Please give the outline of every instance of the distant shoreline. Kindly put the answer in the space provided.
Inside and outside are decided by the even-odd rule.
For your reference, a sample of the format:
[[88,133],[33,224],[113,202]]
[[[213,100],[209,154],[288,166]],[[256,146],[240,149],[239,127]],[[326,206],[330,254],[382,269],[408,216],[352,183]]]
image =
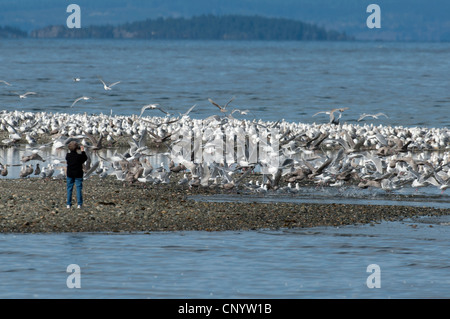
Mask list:
[[236,40],[210,39],[155,39],[133,38],[33,38],[29,37],[7,38],[0,37],[0,41],[39,41],[43,40],[48,41],[77,41],[81,40],[88,41],[97,41],[101,40],[108,41],[134,41],[157,42],[224,42],[222,43],[229,42],[252,42],[271,43],[269,42],[278,43],[276,42],[284,43],[331,43],[335,42],[346,43],[367,43],[398,44],[445,44],[449,45],[450,41],[444,41],[422,40],[418,41],[414,40],[389,40],[377,39],[373,40],[361,39],[356,39],[342,41],[326,40],[304,40],[300,41],[296,40]]
[[259,16],[225,15],[223,16],[202,15],[190,18],[160,18],[152,20],[138,21],[115,26],[109,25],[92,25],[71,29],[64,25],[52,25],[32,31],[28,33],[17,28],[7,26],[0,29],[0,38],[83,38],[106,39],[142,39],[191,40],[278,40],[303,41],[307,40],[330,41],[339,41],[354,40],[353,36],[348,36],[343,32],[325,29],[314,24],[283,18],[270,18]]

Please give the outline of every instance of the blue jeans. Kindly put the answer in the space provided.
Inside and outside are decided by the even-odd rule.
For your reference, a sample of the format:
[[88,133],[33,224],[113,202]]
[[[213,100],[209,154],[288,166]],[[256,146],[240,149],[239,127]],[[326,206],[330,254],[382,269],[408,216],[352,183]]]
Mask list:
[[74,183],[76,186],[77,204],[81,206],[83,204],[82,189],[83,178],[79,178],[67,177],[67,205],[71,206],[72,204],[72,195]]

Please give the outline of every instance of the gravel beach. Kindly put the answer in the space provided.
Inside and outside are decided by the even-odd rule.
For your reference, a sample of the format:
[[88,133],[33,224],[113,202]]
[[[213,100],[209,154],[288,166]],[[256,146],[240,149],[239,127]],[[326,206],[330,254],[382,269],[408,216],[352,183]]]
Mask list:
[[112,177],[101,179],[96,175],[84,181],[84,207],[78,210],[74,205],[71,209],[66,209],[66,185],[64,179],[47,179],[33,178],[0,180],[0,232],[5,233],[95,232],[142,232],[165,231],[214,231],[292,228],[297,227],[334,226],[377,223],[383,221],[396,221],[415,216],[437,216],[450,214],[450,209],[440,209],[421,207],[354,205],[338,204],[259,203],[255,202],[240,203],[195,201],[187,198],[192,195],[207,195],[236,192],[236,190],[213,189],[200,187],[194,188],[179,185],[175,182],[157,185],[140,183],[125,183]]

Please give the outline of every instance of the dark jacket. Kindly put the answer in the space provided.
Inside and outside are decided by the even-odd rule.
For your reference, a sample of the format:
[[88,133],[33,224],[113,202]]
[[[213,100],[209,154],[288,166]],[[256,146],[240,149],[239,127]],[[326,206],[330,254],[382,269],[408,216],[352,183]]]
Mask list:
[[80,154],[75,151],[70,151],[72,152],[67,153],[66,157],[67,165],[67,177],[76,178],[82,178],[84,174],[82,164],[87,160],[87,156],[85,152],[84,151]]

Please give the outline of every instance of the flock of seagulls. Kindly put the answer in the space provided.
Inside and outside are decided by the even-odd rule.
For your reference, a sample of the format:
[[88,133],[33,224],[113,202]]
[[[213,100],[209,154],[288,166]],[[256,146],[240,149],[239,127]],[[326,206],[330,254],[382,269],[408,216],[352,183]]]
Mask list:
[[[102,84],[105,91],[111,91],[113,86],[114,86],[120,83],[120,81],[118,81],[108,85],[104,82],[102,78],[99,77],[99,79]],[[74,107],[75,104],[82,100],[86,101],[92,99],[91,97],[86,96],[82,96],[78,98],[71,104],[71,108]],[[76,77],[72,79],[75,82],[80,82],[82,78]]]
[[[111,91],[114,86],[120,83],[122,81],[118,81],[110,84],[106,84],[103,80],[103,79],[99,77],[99,80],[102,84],[105,91]],[[30,95],[37,95],[37,93],[35,92],[29,91],[25,93],[22,94],[15,91],[11,92],[15,94],[21,99],[25,99],[26,98]],[[87,100],[92,99],[91,97],[83,96],[82,96],[78,98],[69,106],[72,107],[78,102],[82,100]],[[12,84],[4,80],[0,80],[0,84],[1,83],[8,86],[12,86]],[[82,78],[78,77],[74,77],[73,80],[75,82],[80,82]]]
[[[227,190],[243,188],[256,192],[301,192],[301,183],[334,187],[353,185],[363,188],[373,187],[391,191],[407,187],[435,186],[444,192],[450,185],[450,131],[446,128],[428,128],[339,123],[342,113],[349,108],[339,108],[314,114],[324,113],[330,115],[330,123],[311,124],[288,122],[284,120],[270,121],[240,119],[233,117],[228,107],[232,99],[222,106],[209,99],[212,104],[219,108],[220,114],[201,119],[193,119],[188,116],[195,106],[176,117],[171,116],[157,104],[150,104],[141,108],[139,115],[127,116],[99,114],[95,115],[13,111],[1,111],[0,132],[6,137],[0,142],[6,146],[12,147],[25,143],[29,154],[22,156],[21,163],[0,164],[1,175],[6,177],[8,166],[21,166],[20,178],[35,176],[43,178],[64,178],[65,170],[63,161],[55,157],[46,159],[39,154],[45,146],[55,151],[65,149],[70,141],[77,140],[84,145],[89,156],[85,169],[85,179],[97,174],[101,179],[111,175],[124,182],[162,184],[170,183],[170,176],[178,176],[178,184],[190,187],[218,187]],[[125,140],[129,146],[124,152],[115,151],[113,155],[105,155],[106,150],[120,139]],[[170,165],[152,165],[150,159],[162,151],[168,159]],[[143,116],[145,112],[154,110],[162,111],[166,116]],[[36,140],[43,137],[52,137],[49,142],[39,145]],[[250,145],[257,145],[259,155],[253,156]],[[385,114],[363,114],[364,117],[379,117]],[[221,149],[221,140],[227,148],[230,144],[231,149]],[[152,147],[160,147],[157,153]]]
[[[239,119],[232,114],[246,115],[252,112],[229,107],[236,97],[232,97],[223,106],[208,97],[209,101],[220,113],[203,119],[193,119],[188,116],[196,105],[175,117],[158,104],[149,104],[142,107],[139,115],[125,116],[49,113],[44,112],[2,111],[0,115],[0,132],[4,137],[0,143],[9,148],[25,143],[28,154],[22,155],[20,163],[0,163],[0,176],[8,176],[8,166],[22,166],[18,177],[65,178],[65,165],[62,159],[52,155],[45,159],[40,153],[46,147],[55,153],[66,148],[70,141],[76,140],[84,145],[89,158],[85,166],[85,179],[97,174],[101,179],[111,175],[124,182],[162,184],[170,183],[170,176],[181,174],[178,184],[190,187],[218,187],[228,190],[243,188],[257,192],[266,192],[270,191],[296,193],[301,192],[301,183],[334,187],[353,185],[363,188],[375,187],[389,191],[409,187],[435,186],[444,192],[450,185],[450,131],[446,128],[428,128],[339,123],[348,106],[315,113],[312,117],[321,114],[329,115],[329,123],[309,124],[288,122],[284,120],[270,121]],[[111,155],[105,155],[105,149],[116,144],[118,139],[126,140],[129,146],[125,152],[116,151]],[[157,153],[162,152],[168,157],[169,163],[167,167],[162,163],[154,167],[149,160]],[[356,122],[371,118],[389,117],[383,113],[369,114],[363,113]],[[108,84],[98,77],[105,91],[109,91],[121,81]],[[81,96],[72,103],[71,107],[93,97]],[[155,110],[163,113],[164,117],[142,115]],[[22,99],[38,93],[29,91],[23,94],[15,93]],[[50,138],[49,142],[39,144],[37,140],[43,137]],[[0,80],[1,85],[12,86],[8,81]],[[79,82],[81,78],[75,77],[73,82]]]

